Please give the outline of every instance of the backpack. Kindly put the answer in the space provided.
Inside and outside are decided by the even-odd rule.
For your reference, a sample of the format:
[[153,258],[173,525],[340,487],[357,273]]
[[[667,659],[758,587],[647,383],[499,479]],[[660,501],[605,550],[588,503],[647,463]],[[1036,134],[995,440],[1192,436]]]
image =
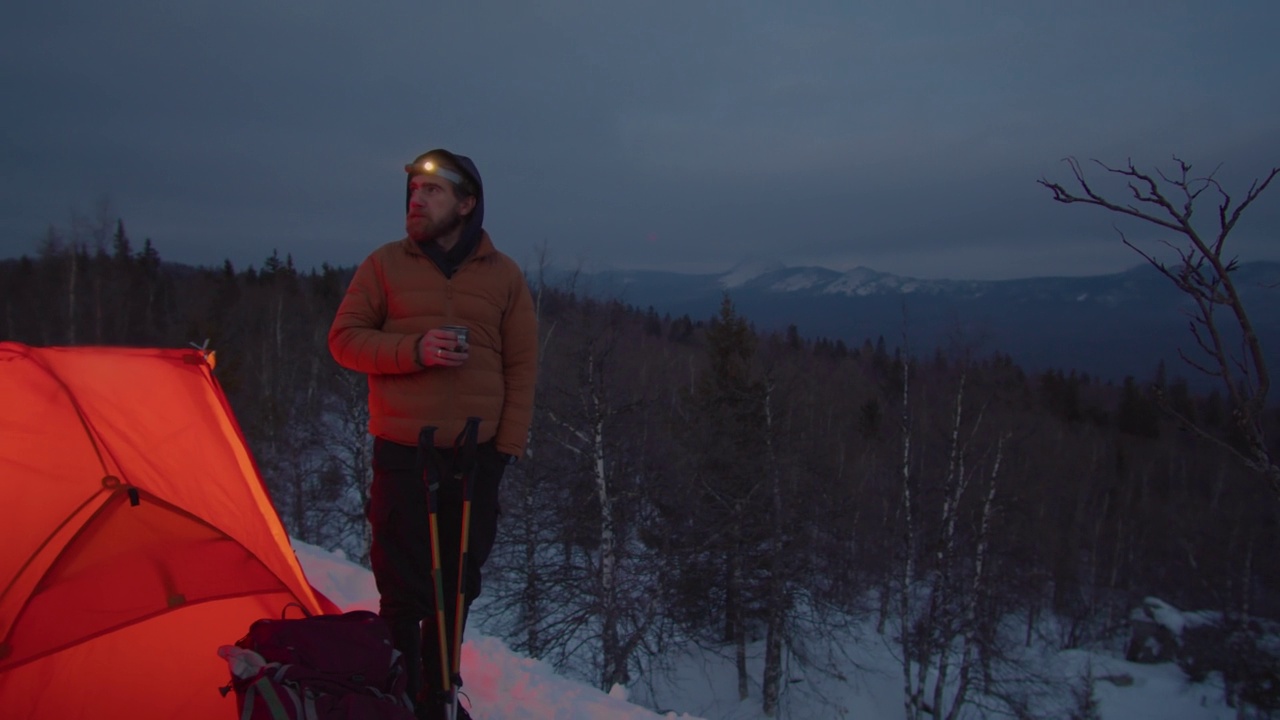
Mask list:
[[377,614],[367,611],[353,611],[338,615],[322,615],[293,619],[263,619],[253,622],[246,635],[233,646],[222,646],[218,653],[227,661],[232,673],[231,683],[221,689],[224,696],[234,689],[241,720],[414,720],[415,716],[406,693],[407,680],[403,660],[393,646],[388,626]]

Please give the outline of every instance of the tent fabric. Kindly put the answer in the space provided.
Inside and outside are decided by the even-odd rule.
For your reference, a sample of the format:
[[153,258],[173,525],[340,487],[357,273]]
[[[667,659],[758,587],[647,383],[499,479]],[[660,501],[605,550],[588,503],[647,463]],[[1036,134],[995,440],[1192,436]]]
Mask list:
[[197,350],[84,347],[40,348],[0,342],[0,560],[0,716],[19,718],[142,717],[195,719],[233,717],[236,703],[217,691],[230,677],[216,647],[238,640],[256,618],[279,617],[292,602],[315,614],[337,610],[309,586],[206,355]]

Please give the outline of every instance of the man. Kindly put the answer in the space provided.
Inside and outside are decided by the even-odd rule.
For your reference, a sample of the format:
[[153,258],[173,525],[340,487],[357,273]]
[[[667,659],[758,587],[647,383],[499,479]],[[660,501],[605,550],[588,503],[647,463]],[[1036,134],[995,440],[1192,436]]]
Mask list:
[[[449,696],[443,680],[433,578],[427,500],[417,449],[421,428],[435,426],[432,472],[438,468],[438,530],[447,647],[452,651],[463,506],[462,478],[469,477],[471,501],[469,546],[464,574],[465,610],[480,592],[481,569],[492,548],[497,528],[499,482],[506,466],[523,454],[532,415],[537,355],[536,320],[529,289],[517,264],[496,249],[483,227],[484,197],[479,171],[469,158],[437,148],[407,164],[406,237],[378,248],[358,267],[327,336],[330,350],[339,365],[368,375],[370,432],[374,436],[373,479],[368,516],[372,527],[371,562],[380,596],[380,610],[409,666],[410,690],[421,718],[446,717]],[[469,417],[480,418],[475,454],[454,451]],[[469,331],[465,341],[445,326],[463,326]],[[470,717],[460,706],[458,717]]]

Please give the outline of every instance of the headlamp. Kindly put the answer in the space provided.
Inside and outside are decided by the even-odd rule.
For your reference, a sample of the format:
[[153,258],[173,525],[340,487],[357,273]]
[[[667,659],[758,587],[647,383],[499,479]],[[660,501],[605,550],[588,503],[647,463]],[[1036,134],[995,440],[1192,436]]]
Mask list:
[[405,166],[405,171],[412,175],[423,174],[434,175],[448,180],[457,186],[463,184],[463,177],[458,173],[443,167],[434,161],[428,158],[421,158]]

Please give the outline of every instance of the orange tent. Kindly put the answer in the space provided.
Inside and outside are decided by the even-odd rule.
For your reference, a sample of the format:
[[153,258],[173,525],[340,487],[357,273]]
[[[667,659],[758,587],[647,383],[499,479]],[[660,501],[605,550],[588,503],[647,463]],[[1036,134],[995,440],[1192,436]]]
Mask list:
[[37,348],[0,342],[0,643],[0,715],[9,718],[178,718],[199,720],[235,717],[235,700],[217,692],[230,676],[216,649],[241,637],[255,618],[278,616],[293,601],[316,613],[337,609],[309,586],[205,354],[194,350],[95,348]]

